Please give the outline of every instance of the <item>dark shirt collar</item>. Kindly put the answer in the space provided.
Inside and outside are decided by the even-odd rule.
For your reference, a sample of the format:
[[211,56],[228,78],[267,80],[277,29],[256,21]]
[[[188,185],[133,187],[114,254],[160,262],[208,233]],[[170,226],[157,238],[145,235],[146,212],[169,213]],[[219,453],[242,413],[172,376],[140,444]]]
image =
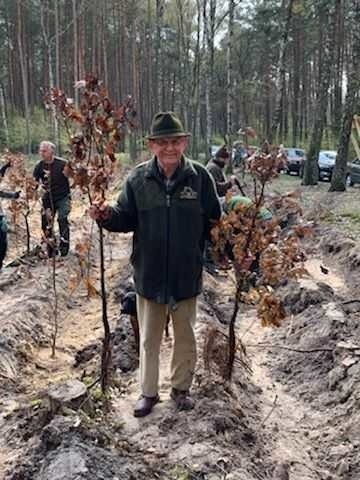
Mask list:
[[155,156],[157,170],[160,177],[164,182],[168,181],[169,182],[175,181],[177,177],[178,177],[180,172],[183,168],[184,164],[184,160],[182,157],[177,167],[173,173],[168,179],[164,173],[164,171],[159,162],[157,158]]

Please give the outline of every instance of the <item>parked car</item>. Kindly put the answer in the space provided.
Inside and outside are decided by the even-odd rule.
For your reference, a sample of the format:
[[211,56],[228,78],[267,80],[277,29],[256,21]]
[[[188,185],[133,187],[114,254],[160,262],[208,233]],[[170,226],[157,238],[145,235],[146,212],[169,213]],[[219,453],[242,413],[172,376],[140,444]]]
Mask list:
[[286,155],[287,159],[286,172],[289,174],[295,173],[296,174],[302,176],[305,160],[306,162],[306,154],[304,150],[296,147],[292,148],[284,148],[283,150]]
[[216,153],[219,149],[222,146],[218,145],[211,145],[210,148],[210,153],[211,157],[214,157]]
[[360,158],[357,158],[352,161],[348,163],[348,171],[346,177],[346,185],[348,186],[352,186],[355,184],[360,184]]
[[337,153],[336,151],[320,150],[318,158],[319,176],[319,180],[330,181],[331,179],[333,170],[335,165]]
[[[217,152],[221,147],[221,145],[211,145],[210,148],[210,153],[211,157],[215,157],[215,156]],[[232,159],[234,159],[235,153],[235,148],[233,148],[232,151]]]

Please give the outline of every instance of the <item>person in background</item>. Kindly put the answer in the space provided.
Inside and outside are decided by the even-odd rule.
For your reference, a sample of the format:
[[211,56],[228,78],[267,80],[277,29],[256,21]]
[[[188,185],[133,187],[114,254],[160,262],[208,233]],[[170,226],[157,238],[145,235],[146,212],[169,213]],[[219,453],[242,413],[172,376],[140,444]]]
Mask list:
[[[8,244],[7,240],[7,236],[8,228],[5,214],[1,207],[0,203],[0,270],[3,266],[3,262],[5,258]],[[20,192],[12,192],[0,189],[0,198],[9,199],[18,199],[20,195]],[[11,162],[8,162],[0,168],[0,183],[7,170],[11,166]]]
[[217,193],[219,197],[224,197],[229,189],[231,189],[236,183],[236,178],[233,174],[227,181],[224,173],[224,168],[228,162],[230,158],[230,153],[226,145],[222,145],[215,154],[215,155],[207,164],[206,168],[215,181],[216,189]]
[[233,159],[234,166],[239,168],[244,171],[245,165],[245,161],[248,156],[248,154],[244,144],[242,141],[239,141],[234,143],[235,152],[234,153],[234,161]]
[[57,214],[58,223],[60,236],[59,249],[61,256],[67,256],[70,244],[70,233],[68,217],[71,209],[71,201],[69,181],[63,172],[66,164],[65,160],[55,156],[55,145],[48,141],[41,141],[39,148],[39,154],[41,159],[34,168],[33,175],[36,181],[41,184],[44,192],[42,196],[42,207],[41,216],[42,228],[44,235],[47,240],[47,248],[49,257],[55,256],[57,252],[53,244],[53,233],[52,228],[54,217]]
[[136,305],[140,334],[140,362],[139,369],[141,394],[134,408],[134,417],[141,417],[148,415],[159,400],[159,350],[169,312],[172,321],[174,342],[171,364],[171,396],[178,410],[191,410],[194,406],[194,399],[189,395],[196,364],[196,347],[195,330],[197,297],[202,289],[202,257],[205,239],[210,237],[211,222],[220,218],[221,209],[212,178],[202,165],[189,159],[184,155],[190,134],[185,131],[179,118],[172,112],[159,112],[154,116],[150,134],[147,138],[148,148],[153,155],[150,160],[137,166],[126,180],[116,204],[111,207],[107,204],[93,205],[90,209],[90,216],[101,224],[106,230],[120,232],[133,232],[133,249],[131,260],[134,270],[134,279],[136,295]]

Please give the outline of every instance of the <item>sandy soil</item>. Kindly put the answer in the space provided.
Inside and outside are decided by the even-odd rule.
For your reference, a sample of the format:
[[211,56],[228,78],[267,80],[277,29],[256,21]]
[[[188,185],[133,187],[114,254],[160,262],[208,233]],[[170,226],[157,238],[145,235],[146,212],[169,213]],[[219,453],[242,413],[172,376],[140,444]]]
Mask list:
[[[52,415],[45,399],[49,385],[68,378],[97,379],[102,331],[99,297],[89,297],[83,284],[69,294],[69,277],[77,270],[77,256],[73,253],[56,267],[61,315],[56,360],[50,356],[51,316],[51,265],[42,260],[3,270],[0,280],[3,310],[0,319],[0,374],[4,388],[0,391],[0,479],[66,480],[93,479],[252,480],[262,479],[285,480],[341,479],[358,480],[360,476],[360,440],[358,431],[360,391],[360,305],[355,302],[359,275],[357,247],[348,237],[320,224],[315,239],[307,248],[313,253],[306,266],[310,274],[297,285],[285,285],[281,292],[289,315],[283,326],[275,330],[262,329],[252,309],[241,312],[237,321],[237,336],[245,343],[252,376],[237,366],[231,387],[224,383],[215,372],[205,369],[203,349],[209,326],[225,331],[231,313],[233,288],[231,278],[224,274],[213,276],[206,274],[204,293],[200,298],[197,331],[199,358],[193,391],[196,407],[191,413],[176,412],[170,399],[168,370],[172,338],[164,340],[161,355],[161,401],[150,416],[136,420],[132,415],[133,404],[138,396],[136,362],[134,343],[128,318],[119,312],[119,299],[131,282],[131,272],[128,265],[130,242],[129,235],[110,235],[106,247],[110,322],[114,333],[114,383],[109,396],[109,410],[104,409],[104,400],[96,387],[91,390],[91,412],[65,411]],[[81,205],[73,209],[73,243],[89,228]],[[98,277],[95,242],[92,259],[94,279]]]

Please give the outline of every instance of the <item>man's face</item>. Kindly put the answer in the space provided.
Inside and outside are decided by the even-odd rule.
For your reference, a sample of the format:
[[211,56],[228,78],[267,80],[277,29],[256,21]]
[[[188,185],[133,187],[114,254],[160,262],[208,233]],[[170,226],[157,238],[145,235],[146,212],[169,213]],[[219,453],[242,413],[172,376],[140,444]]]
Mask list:
[[44,144],[41,144],[39,148],[39,154],[43,161],[44,160],[46,162],[51,162],[54,156],[52,148],[48,145]]
[[165,167],[170,167],[178,165],[183,154],[188,144],[188,137],[165,137],[160,139],[148,141],[148,146],[151,153],[157,157],[161,165]]

